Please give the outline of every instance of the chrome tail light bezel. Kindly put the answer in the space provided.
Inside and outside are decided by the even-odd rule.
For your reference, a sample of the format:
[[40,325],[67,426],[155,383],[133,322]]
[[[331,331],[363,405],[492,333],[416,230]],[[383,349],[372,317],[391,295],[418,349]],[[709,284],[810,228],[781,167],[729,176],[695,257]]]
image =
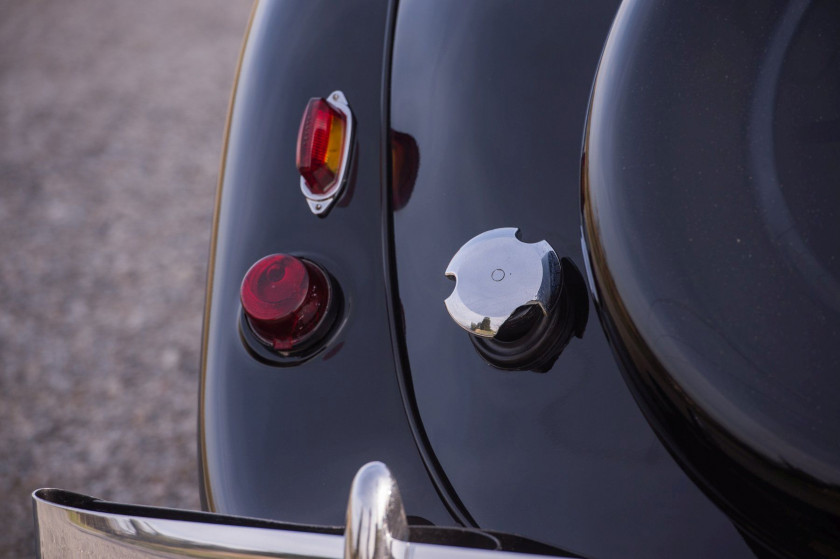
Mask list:
[[355,140],[355,125],[352,111],[343,91],[335,90],[325,99],[328,104],[343,115],[345,120],[345,128],[341,162],[334,181],[321,195],[312,191],[304,177],[300,176],[300,188],[313,214],[320,216],[325,216],[334,204],[338,201],[345,189],[347,183],[352,155],[352,150]]

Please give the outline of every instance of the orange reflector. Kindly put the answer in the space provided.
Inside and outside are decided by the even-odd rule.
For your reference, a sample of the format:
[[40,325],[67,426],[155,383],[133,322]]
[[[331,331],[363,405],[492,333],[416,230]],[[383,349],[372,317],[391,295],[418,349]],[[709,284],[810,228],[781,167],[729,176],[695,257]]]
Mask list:
[[308,103],[299,129],[296,162],[298,170],[314,195],[326,195],[338,185],[337,175],[341,166],[344,149],[346,123],[344,115],[335,109],[323,98],[312,98]]

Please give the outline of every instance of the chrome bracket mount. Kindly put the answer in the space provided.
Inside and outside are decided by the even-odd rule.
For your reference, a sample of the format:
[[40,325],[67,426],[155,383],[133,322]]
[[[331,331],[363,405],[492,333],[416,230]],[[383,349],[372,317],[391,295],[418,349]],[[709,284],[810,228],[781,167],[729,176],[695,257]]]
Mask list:
[[357,472],[351,487],[346,516],[344,559],[403,559],[408,557],[408,549],[409,529],[400,493],[396,482],[387,467],[382,462],[372,462],[365,465]]

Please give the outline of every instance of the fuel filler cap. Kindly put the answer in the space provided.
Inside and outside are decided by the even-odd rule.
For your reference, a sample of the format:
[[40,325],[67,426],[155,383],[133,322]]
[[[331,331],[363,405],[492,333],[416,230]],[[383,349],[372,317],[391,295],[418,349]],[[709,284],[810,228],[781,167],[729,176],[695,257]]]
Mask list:
[[[445,301],[447,311],[456,324],[468,332],[475,348],[488,363],[501,369],[546,371],[550,367],[573,335],[581,336],[586,319],[586,294],[580,295],[580,274],[569,259],[560,260],[548,242],[525,243],[518,238],[519,228],[508,227],[487,231],[471,239],[458,250],[447,267],[445,275],[456,282],[453,292]],[[570,281],[563,280],[567,274]]]
[[544,240],[537,243],[524,243],[517,238],[518,229],[510,227],[491,230],[474,237],[460,248],[447,267],[445,275],[456,280],[455,290],[445,301],[449,314],[458,325],[474,335],[489,338],[495,338],[508,321],[524,306],[537,306],[542,315],[547,315],[551,310],[562,281],[560,274],[560,261],[551,246]]

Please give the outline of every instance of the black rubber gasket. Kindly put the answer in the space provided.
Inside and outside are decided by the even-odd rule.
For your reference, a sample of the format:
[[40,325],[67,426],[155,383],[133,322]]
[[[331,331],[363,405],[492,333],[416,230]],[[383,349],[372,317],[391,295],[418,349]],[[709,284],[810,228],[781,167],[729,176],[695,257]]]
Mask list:
[[[491,365],[504,370],[527,370],[544,373],[548,371],[574,336],[582,337],[588,318],[588,295],[580,272],[571,260],[562,258],[560,270],[560,286],[547,317],[542,314],[539,309],[532,305],[520,307],[514,314],[518,323],[514,326],[518,336],[513,336],[511,332],[500,332],[501,336],[490,338],[468,335],[478,353]],[[532,324],[527,329],[527,322]]]

